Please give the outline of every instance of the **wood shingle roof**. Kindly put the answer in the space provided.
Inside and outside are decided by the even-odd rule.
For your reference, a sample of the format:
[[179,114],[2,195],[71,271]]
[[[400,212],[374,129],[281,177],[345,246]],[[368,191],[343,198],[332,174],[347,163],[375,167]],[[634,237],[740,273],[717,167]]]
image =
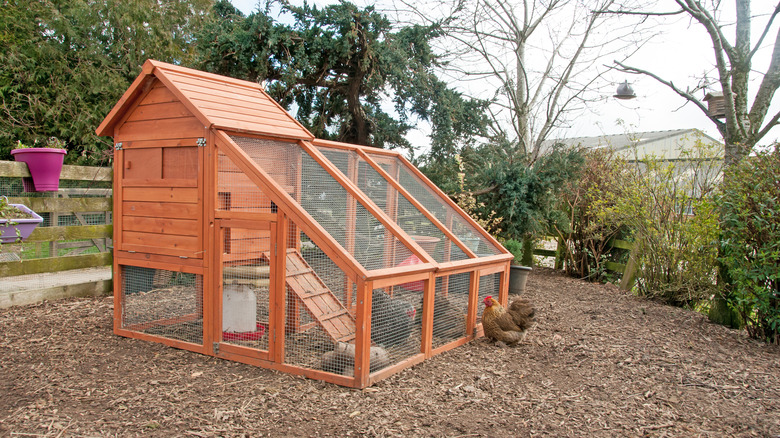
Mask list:
[[268,95],[259,84],[212,74],[149,59],[144,65],[141,73],[97,129],[97,134],[101,136],[110,136],[115,125],[120,122],[123,116],[156,79],[163,83],[187,108],[204,126],[239,132],[270,135],[275,137],[292,138],[311,140],[314,136]]

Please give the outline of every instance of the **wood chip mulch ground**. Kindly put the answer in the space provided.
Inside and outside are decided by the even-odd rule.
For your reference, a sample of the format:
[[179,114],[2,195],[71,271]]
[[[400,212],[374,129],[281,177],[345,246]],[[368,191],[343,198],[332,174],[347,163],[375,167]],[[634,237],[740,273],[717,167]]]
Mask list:
[[341,436],[571,436],[780,437],[780,348],[751,340],[742,332],[710,324],[704,315],[635,298],[610,285],[597,285],[570,278],[550,269],[536,268],[530,277],[527,295],[539,309],[538,325],[520,346],[502,348],[481,339],[417,365],[364,390],[354,390],[112,335],[112,300],[108,297],[63,300],[0,310],[0,436],[90,437],[119,436]]

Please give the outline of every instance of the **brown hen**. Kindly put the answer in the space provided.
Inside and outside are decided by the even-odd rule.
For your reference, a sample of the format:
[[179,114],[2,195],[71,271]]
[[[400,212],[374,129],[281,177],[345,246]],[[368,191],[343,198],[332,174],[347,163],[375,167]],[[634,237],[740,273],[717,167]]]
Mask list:
[[486,306],[482,315],[482,323],[485,336],[495,341],[499,341],[509,345],[513,345],[520,342],[524,339],[528,329],[533,325],[534,321],[535,310],[532,304],[527,300],[520,298],[515,299],[506,310],[497,300],[488,295],[483,302]]

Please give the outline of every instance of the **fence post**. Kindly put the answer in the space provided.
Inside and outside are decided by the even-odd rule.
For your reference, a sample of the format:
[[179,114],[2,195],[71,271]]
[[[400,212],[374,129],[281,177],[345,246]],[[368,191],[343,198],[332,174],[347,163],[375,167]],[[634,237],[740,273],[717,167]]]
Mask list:
[[624,269],[620,284],[619,286],[621,290],[629,291],[635,286],[638,269],[638,264],[637,260],[638,256],[639,239],[635,239],[634,245],[629,254],[629,259]]
[[557,240],[557,243],[555,259],[554,269],[558,270],[563,269],[564,255],[564,248],[565,248],[563,239],[559,237]]

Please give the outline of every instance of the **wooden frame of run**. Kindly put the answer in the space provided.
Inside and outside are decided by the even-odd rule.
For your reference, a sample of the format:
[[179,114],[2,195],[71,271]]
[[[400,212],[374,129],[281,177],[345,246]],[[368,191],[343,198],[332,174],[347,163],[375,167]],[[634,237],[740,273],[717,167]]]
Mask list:
[[[482,334],[478,319],[480,278],[499,274],[489,286],[505,305],[508,297],[508,272],[512,255],[398,152],[316,139],[267,95],[260,85],[150,60],[96,131],[99,135],[113,136],[116,145],[114,179],[114,333],[360,389],[442,352],[456,348]],[[268,337],[267,351],[222,343],[222,264],[240,263],[244,256],[224,250],[239,238],[223,230],[258,231],[256,241],[274,242],[263,252],[249,251],[269,258],[268,279]],[[124,265],[193,274],[203,277],[195,313],[152,317],[153,321],[124,325]],[[371,373],[372,291],[382,289],[391,293],[410,284],[418,285],[414,292],[422,295],[420,347],[391,365]],[[334,331],[350,329],[341,338],[355,343],[354,362],[344,375],[288,362],[288,330],[329,327],[324,320],[338,316]],[[332,186],[343,188],[347,204],[338,206],[345,234],[338,239],[304,207],[304,162],[321,167]],[[442,345],[433,342],[436,283],[440,279],[440,293],[446,297],[451,275],[469,273],[468,296],[460,295],[467,308],[465,334]],[[343,275],[343,310],[324,309],[328,300],[312,298],[316,293],[302,288],[323,283],[313,268],[300,265],[305,242],[315,246]],[[283,165],[268,167],[266,157],[253,157],[233,140],[233,136],[282,143],[298,154]],[[148,327],[202,321],[202,343],[194,343],[150,333]],[[358,261],[358,250],[367,246],[355,240],[364,224],[376,224],[383,232],[369,235],[382,268],[368,269]],[[426,251],[405,229],[444,238],[443,244]],[[493,255],[480,255],[462,240],[463,232],[477,234]],[[238,191],[248,187],[263,194],[263,209],[245,207],[252,197]],[[241,175],[235,192],[219,195],[220,179]],[[326,158],[327,149],[351,152],[341,168]],[[315,321],[297,325],[298,306],[305,305]],[[386,192],[364,193],[366,174]],[[429,210],[433,198],[441,202],[447,215]],[[397,261],[411,254],[421,263],[405,265]],[[404,221],[412,207],[416,209],[411,227]],[[229,171],[221,170],[220,157],[229,161]],[[310,280],[289,280],[305,271]],[[243,203],[241,208],[224,208],[224,204]],[[301,257],[288,262],[288,251]],[[427,200],[414,198],[423,189]],[[287,172],[287,178],[278,179],[280,172]],[[360,213],[371,218],[358,220]]]

